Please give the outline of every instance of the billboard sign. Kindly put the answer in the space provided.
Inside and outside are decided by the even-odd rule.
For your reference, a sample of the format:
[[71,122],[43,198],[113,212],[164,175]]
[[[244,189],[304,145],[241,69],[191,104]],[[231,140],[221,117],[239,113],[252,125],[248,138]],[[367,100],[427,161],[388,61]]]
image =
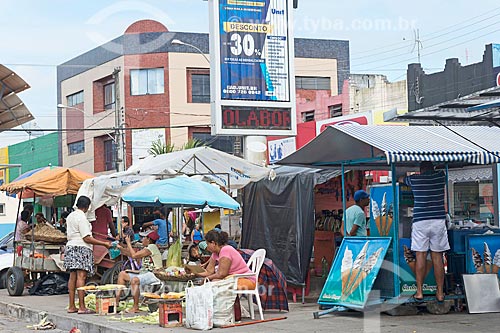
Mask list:
[[276,140],[268,141],[268,152],[269,164],[273,164],[289,155],[290,155],[296,151],[296,140],[294,136],[289,138],[280,139]]
[[132,163],[135,164],[140,162],[141,160],[150,155],[149,151],[151,148],[154,142],[158,142],[161,144],[166,144],[166,140],[165,129],[161,128],[154,128],[152,129],[142,129],[132,130]]
[[[294,58],[291,24],[292,9],[288,0],[211,0],[210,11],[211,91],[212,117],[212,135],[224,134],[229,135],[296,135],[294,70],[291,64]],[[238,116],[242,125],[228,124],[229,118],[235,121]]]

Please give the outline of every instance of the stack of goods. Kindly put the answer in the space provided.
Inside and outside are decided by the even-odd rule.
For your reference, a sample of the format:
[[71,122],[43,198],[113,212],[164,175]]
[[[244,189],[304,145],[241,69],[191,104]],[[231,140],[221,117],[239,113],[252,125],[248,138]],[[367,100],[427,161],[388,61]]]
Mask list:
[[[44,223],[38,224],[34,227],[33,233],[34,237],[34,241],[44,241],[50,243],[59,244],[63,244],[67,242],[67,239],[65,234],[59,230],[52,227]],[[30,231],[25,235],[27,239],[31,240],[32,236],[32,232]]]
[[185,271],[183,267],[167,267],[169,268],[161,269],[155,269],[154,273],[158,279],[165,281],[177,281],[186,282],[195,278],[195,274],[189,274]]

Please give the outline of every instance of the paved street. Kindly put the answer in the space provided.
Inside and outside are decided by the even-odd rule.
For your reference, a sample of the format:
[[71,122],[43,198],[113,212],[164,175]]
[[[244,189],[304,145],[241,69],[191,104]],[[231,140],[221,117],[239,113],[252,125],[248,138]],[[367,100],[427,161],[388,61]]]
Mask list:
[[[0,332],[5,333],[16,333],[33,332],[33,330],[27,328],[27,325],[31,325],[30,324],[21,319],[19,319],[2,314],[0,314]],[[58,329],[50,330],[51,333],[56,333],[67,332]]]
[[[439,333],[445,333],[497,332],[500,325],[500,316],[496,313],[486,314],[450,313],[446,315],[431,315],[427,313],[411,316],[401,316],[397,317],[385,315],[380,316],[380,321],[376,318],[364,320],[363,315],[357,312],[339,315],[327,315],[318,319],[313,319],[312,313],[319,308],[314,302],[303,304],[290,304],[290,313],[284,313],[265,311],[265,318],[274,318],[286,316],[287,319],[246,326],[224,329],[213,329],[222,332],[253,332],[257,333],[268,332],[329,332],[333,331],[379,333],[377,332]],[[54,330],[49,332],[68,332],[71,327],[76,326],[84,332],[104,332],[108,333],[129,332],[151,333],[166,332],[193,332],[185,328],[168,329],[150,325],[112,321],[109,316],[98,316],[94,315],[86,316],[66,313],[67,295],[55,296],[34,296],[10,297],[4,290],[0,290],[0,312],[5,314],[0,316],[0,332],[30,332],[26,327],[27,323],[23,321],[18,321],[6,316],[5,312],[19,317],[36,319],[39,312],[46,311],[61,330]]]

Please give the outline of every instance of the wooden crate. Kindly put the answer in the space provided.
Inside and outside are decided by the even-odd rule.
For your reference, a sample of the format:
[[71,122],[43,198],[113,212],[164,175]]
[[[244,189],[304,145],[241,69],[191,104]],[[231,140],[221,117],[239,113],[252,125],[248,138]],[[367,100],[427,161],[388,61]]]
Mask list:
[[116,302],[116,298],[112,296],[97,296],[96,299],[96,314],[101,315],[116,314],[117,306]]

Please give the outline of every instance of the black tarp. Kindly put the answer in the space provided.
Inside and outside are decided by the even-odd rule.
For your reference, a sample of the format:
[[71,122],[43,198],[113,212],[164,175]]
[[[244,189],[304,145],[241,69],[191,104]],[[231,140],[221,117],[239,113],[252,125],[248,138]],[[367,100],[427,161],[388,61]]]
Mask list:
[[275,264],[285,275],[288,283],[301,286],[305,281],[313,248],[315,227],[314,206],[314,187],[341,174],[336,170],[323,170],[295,167],[283,166],[275,169],[277,176],[273,181],[266,179],[247,185],[244,190],[242,234],[241,247],[252,249],[264,248],[267,252],[266,257],[271,259]]
[[38,295],[42,296],[49,295],[53,295],[68,294],[68,288],[69,274],[67,273],[61,272],[59,273],[52,273],[48,274],[37,280],[33,286],[29,290],[29,295]]

